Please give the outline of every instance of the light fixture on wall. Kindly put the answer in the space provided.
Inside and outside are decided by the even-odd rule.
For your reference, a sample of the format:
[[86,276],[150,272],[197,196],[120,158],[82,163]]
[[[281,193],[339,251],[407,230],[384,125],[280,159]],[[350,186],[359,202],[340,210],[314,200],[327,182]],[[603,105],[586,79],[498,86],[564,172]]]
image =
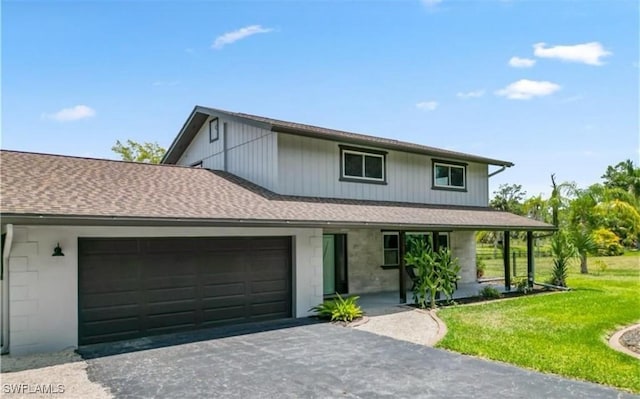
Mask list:
[[62,248],[61,248],[59,243],[57,243],[57,245],[54,249],[52,256],[65,256],[63,252],[62,253]]

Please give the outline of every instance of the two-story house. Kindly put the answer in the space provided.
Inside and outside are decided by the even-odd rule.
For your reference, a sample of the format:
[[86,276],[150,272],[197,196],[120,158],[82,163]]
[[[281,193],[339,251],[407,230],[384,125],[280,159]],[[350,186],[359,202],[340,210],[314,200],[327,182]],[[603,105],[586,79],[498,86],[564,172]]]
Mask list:
[[80,345],[239,323],[309,316],[309,309],[334,292],[353,294],[395,291],[405,300],[407,283],[402,253],[407,234],[426,235],[434,247],[447,246],[461,262],[461,282],[475,281],[475,230],[552,230],[550,225],[488,208],[488,182],[491,175],[513,165],[509,162],[387,139],[197,106],[190,115],[159,165],[8,151],[1,151],[0,209],[2,220],[2,349],[19,353],[57,350]]

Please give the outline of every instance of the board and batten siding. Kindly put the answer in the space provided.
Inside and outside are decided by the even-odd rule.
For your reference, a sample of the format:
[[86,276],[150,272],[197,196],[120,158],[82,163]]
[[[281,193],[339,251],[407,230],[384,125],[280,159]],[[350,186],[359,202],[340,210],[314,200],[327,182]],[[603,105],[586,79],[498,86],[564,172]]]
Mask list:
[[[340,150],[338,142],[279,133],[278,141],[278,192],[282,194],[304,196],[385,201],[472,206],[488,206],[488,164],[468,163],[466,175],[467,183],[467,191],[436,190],[432,189],[432,158],[426,155],[395,151],[388,151],[386,159],[386,185],[340,181]],[[385,149],[370,147],[379,150]]]
[[[243,178],[268,189],[275,190],[278,182],[277,175],[278,171],[277,164],[278,149],[277,140],[277,134],[268,130],[219,117],[219,139],[213,142],[209,141],[209,121],[214,117],[210,117],[203,125],[177,163],[179,165],[189,166],[202,161],[202,167],[214,170],[223,170]],[[224,128],[226,122],[227,130],[225,135]]]

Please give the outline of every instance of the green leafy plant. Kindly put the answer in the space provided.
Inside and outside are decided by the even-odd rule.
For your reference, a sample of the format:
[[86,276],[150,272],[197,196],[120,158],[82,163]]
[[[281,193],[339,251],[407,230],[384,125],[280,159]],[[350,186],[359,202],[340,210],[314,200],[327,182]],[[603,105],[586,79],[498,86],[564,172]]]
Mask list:
[[405,255],[405,262],[407,266],[415,268],[415,279],[413,289],[413,297],[416,304],[421,308],[436,308],[436,302],[441,292],[449,300],[451,300],[459,277],[460,266],[457,258],[453,258],[449,250],[445,248],[436,253],[424,242],[415,242]]
[[607,271],[608,267],[607,263],[600,259],[596,259],[598,260],[594,261],[595,266],[597,267],[599,271],[598,274],[603,273]]
[[577,251],[570,241],[568,235],[565,231],[561,230],[554,234],[551,240],[551,247],[553,259],[553,267],[552,271],[551,284],[566,288],[566,280],[568,273],[569,264],[577,255]]
[[316,312],[318,317],[329,319],[332,321],[337,321],[350,322],[363,316],[363,311],[357,303],[359,296],[355,296],[344,298],[337,293],[336,292],[337,297],[331,300],[325,301],[321,304],[311,308],[310,310]]
[[448,248],[442,248],[436,255],[436,267],[440,276],[440,290],[448,301],[452,301],[454,292],[455,292],[457,285],[457,281],[460,279],[459,274],[461,267],[457,258],[452,257],[451,252]]
[[440,277],[437,272],[435,265],[435,257],[432,250],[423,242],[421,241],[416,243],[409,249],[405,255],[405,262],[408,267],[414,267],[416,277],[413,287],[413,297],[414,301],[420,308],[435,307],[435,302],[437,294],[437,290],[440,284]]
[[483,277],[485,273],[486,269],[486,263],[481,256],[476,256],[476,275],[477,279],[479,279]]
[[517,278],[512,281],[512,285],[516,288],[517,292],[520,292],[526,294],[530,293],[532,289],[529,287],[527,278],[525,277],[521,277],[523,278]]
[[499,290],[492,286],[486,285],[488,286],[483,287],[479,292],[479,296],[486,299],[496,299],[501,298],[501,294]]

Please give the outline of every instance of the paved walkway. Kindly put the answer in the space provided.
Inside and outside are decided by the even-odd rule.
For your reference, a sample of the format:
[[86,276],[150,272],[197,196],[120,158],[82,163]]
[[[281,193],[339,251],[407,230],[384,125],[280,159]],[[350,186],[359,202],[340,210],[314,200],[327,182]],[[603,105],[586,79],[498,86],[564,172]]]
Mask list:
[[613,389],[586,382],[575,381],[401,341],[355,329],[323,323],[289,327],[256,333],[232,336],[151,349],[136,347],[139,351],[108,356],[110,352],[101,353],[100,347],[91,348],[86,353],[90,380],[106,386],[117,398],[160,398],[169,397],[194,398],[211,397],[248,398],[385,398],[393,397],[446,398],[639,398]]
[[443,338],[446,332],[446,326],[437,317],[433,312],[417,309],[413,307],[397,305],[392,307],[374,308],[367,311],[367,322],[354,328],[364,331],[422,345],[431,346],[435,345],[439,340]]

